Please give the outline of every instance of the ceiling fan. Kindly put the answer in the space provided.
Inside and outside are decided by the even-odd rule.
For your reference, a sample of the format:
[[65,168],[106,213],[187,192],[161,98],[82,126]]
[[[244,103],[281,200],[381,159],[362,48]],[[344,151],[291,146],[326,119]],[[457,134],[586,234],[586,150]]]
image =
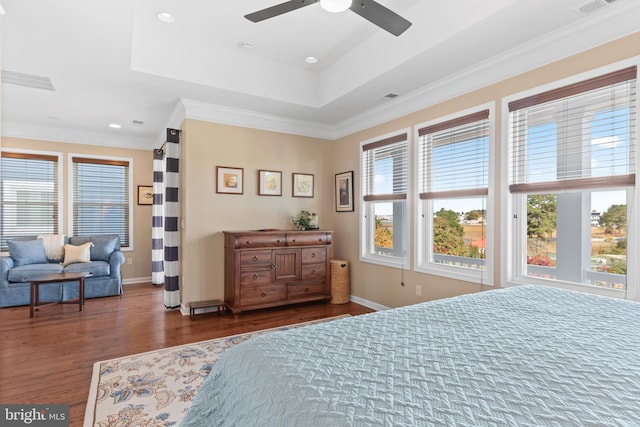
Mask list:
[[253,22],[258,22],[293,11],[300,8],[319,2],[324,9],[330,12],[339,12],[349,9],[364,18],[383,29],[396,36],[400,35],[410,27],[412,23],[402,17],[374,0],[291,0],[280,4],[270,7],[245,15],[245,18]]

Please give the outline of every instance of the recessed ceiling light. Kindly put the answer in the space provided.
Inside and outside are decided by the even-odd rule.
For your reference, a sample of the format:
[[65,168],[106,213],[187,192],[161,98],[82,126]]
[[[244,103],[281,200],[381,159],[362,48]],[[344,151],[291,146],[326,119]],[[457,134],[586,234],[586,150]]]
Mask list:
[[122,126],[119,124],[115,123],[111,123],[110,125],[109,123],[109,127],[115,129],[120,129]]
[[168,23],[174,23],[176,19],[171,13],[167,12],[158,12],[156,16],[161,22]]
[[252,51],[255,49],[255,45],[250,42],[240,42],[239,44],[238,42],[238,47],[246,51]]
[[310,64],[314,64],[318,62],[320,60],[317,57],[313,56],[309,56],[305,58],[305,62],[309,63]]

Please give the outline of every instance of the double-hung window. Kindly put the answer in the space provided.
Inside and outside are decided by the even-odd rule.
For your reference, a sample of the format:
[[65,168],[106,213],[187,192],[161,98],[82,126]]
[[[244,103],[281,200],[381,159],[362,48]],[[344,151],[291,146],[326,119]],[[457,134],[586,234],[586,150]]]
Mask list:
[[7,241],[17,238],[42,234],[56,234],[60,232],[59,213],[60,209],[59,188],[59,155],[54,155],[12,151],[3,151],[1,155],[1,201],[0,223],[1,251],[8,251]]
[[78,157],[72,156],[70,161],[73,166],[72,197],[72,223],[70,228],[75,236],[87,236],[99,234],[117,234],[120,238],[120,243],[123,248],[131,248],[131,196],[130,159],[111,159]]
[[627,260],[637,260],[639,249],[632,244],[637,233],[634,228],[636,197],[636,169],[637,125],[636,70],[635,66],[508,102],[509,116],[509,142],[508,153],[510,206],[507,254],[513,258],[508,261],[508,279],[513,282],[553,284],[576,289],[607,288],[598,292],[613,293],[626,292],[628,272],[633,266]]
[[416,270],[477,282],[486,282],[492,280],[487,270],[487,258],[492,253],[487,247],[489,222],[488,218],[489,170],[491,132],[489,108],[479,111],[430,123],[418,129],[417,180],[418,193],[417,216]]
[[391,266],[401,267],[407,265],[408,249],[408,222],[407,205],[409,162],[408,163],[409,151],[408,130],[397,132],[374,140],[366,141],[361,144],[362,219],[361,224],[361,260]]

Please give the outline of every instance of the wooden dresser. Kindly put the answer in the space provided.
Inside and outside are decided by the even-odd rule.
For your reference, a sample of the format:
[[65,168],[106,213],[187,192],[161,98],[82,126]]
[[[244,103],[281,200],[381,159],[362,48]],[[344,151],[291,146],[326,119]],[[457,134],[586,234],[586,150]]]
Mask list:
[[281,230],[277,231],[224,231],[225,251],[225,303],[235,316],[242,311],[317,300],[328,301],[331,297],[329,280],[332,232],[323,230],[301,231]]

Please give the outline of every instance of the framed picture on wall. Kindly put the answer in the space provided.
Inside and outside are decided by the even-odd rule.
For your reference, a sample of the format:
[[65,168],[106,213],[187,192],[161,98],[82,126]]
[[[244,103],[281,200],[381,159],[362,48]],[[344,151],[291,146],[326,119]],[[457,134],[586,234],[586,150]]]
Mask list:
[[303,197],[314,198],[314,175],[312,174],[292,173],[292,197]]
[[353,171],[349,171],[336,174],[335,177],[335,188],[336,208],[336,212],[345,212],[354,211],[353,194]]
[[138,199],[137,201],[138,205],[152,205],[153,203],[153,187],[151,186],[145,186],[139,185],[138,188]]
[[217,178],[217,185],[216,192],[224,194],[243,194],[243,177],[244,169],[240,168],[220,166],[216,166]]
[[258,195],[274,196],[282,196],[282,171],[259,170],[259,184],[258,186],[259,190]]

